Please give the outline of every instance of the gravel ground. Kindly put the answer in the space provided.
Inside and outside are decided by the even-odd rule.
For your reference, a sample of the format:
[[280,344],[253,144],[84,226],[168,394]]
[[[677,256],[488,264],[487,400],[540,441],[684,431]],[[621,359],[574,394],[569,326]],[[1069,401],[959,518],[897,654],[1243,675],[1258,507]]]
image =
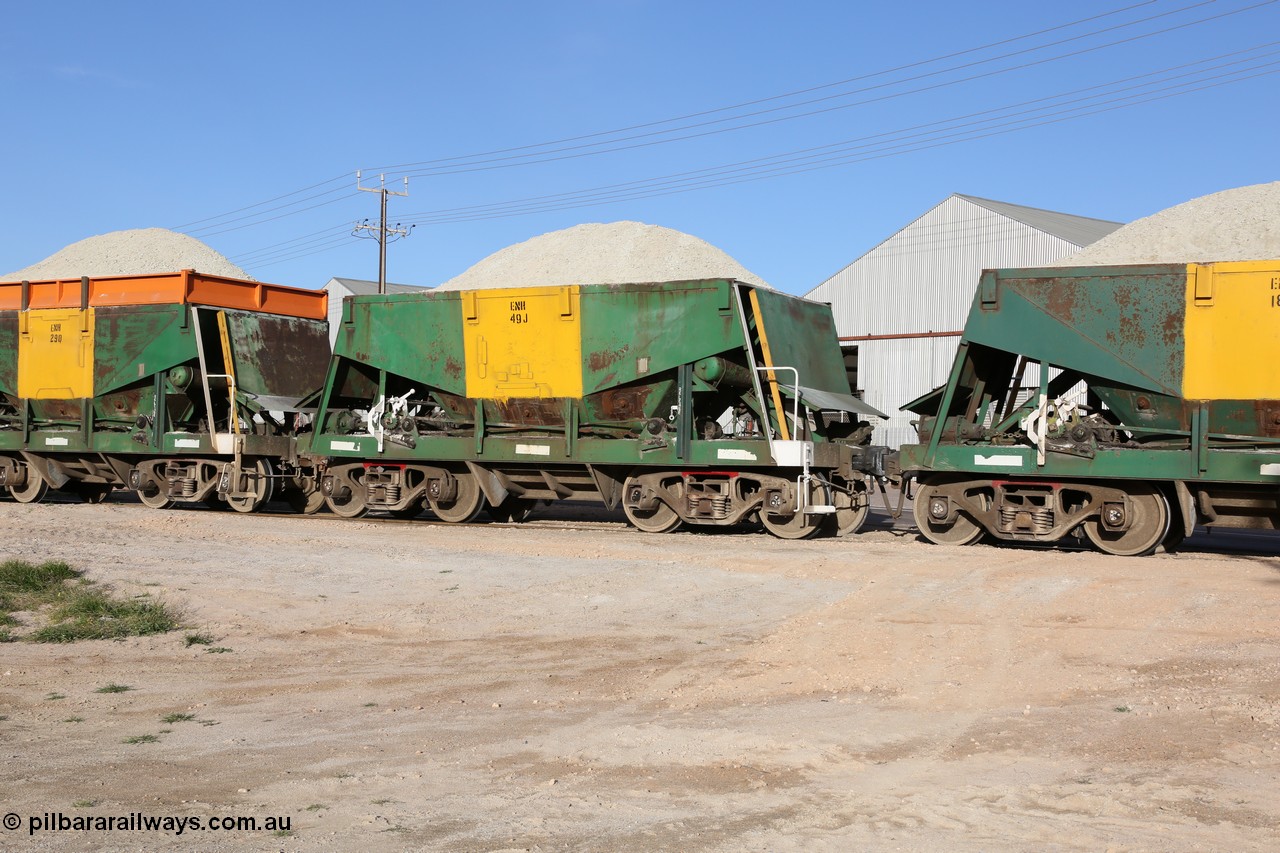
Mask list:
[[[65,558],[124,595],[152,594],[185,608],[190,625],[213,636],[214,646],[185,646],[182,633],[117,642],[4,646],[0,682],[0,813],[87,815],[290,817],[292,835],[251,832],[0,834],[4,850],[579,850],[677,851],[948,850],[1274,850],[1280,829],[1280,659],[1277,539],[1255,535],[1196,535],[1181,553],[1126,560],[1085,551],[930,547],[880,513],[857,538],[788,542],[750,532],[641,535],[600,510],[544,509],[526,526],[454,526],[195,510],[158,512],[115,500],[99,506],[0,504],[6,558]],[[120,694],[94,692],[112,681],[134,688]]]

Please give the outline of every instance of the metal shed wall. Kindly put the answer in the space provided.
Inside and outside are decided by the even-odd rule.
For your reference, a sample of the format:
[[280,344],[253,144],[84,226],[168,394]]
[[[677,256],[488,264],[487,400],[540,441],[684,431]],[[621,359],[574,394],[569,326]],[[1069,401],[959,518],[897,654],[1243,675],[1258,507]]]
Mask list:
[[845,341],[845,346],[858,346],[860,389],[869,403],[893,416],[877,426],[873,441],[894,446],[916,441],[910,414],[897,411],[899,406],[945,382],[959,339],[958,334],[936,337],[903,338],[894,336],[961,332],[982,270],[990,268],[1046,265],[1074,253],[1082,246],[980,205],[963,196],[954,194],[809,292],[806,297],[831,303],[839,336],[843,338],[871,336],[871,340]]
[[333,279],[325,285],[325,289],[329,292],[328,311],[329,337],[331,350],[335,343],[342,314],[342,304],[344,297],[351,295],[352,291],[337,280]]
[[[378,283],[374,281],[336,277],[331,279],[322,288],[330,293],[328,305],[329,334],[331,349],[335,343],[342,314],[342,304],[345,297],[351,295],[369,295],[378,293]],[[423,291],[427,288],[407,284],[387,283],[387,293],[402,293]]]

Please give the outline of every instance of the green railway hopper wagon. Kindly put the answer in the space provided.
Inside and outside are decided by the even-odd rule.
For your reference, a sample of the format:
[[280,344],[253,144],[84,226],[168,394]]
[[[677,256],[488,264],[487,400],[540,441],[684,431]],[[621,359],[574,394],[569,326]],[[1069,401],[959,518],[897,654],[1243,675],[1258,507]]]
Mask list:
[[918,413],[919,444],[901,448],[900,463],[904,476],[915,479],[915,519],[924,537],[938,544],[968,544],[984,536],[1018,542],[1055,542],[1067,536],[1083,536],[1104,552],[1120,555],[1146,555],[1162,543],[1173,548],[1196,525],[1274,529],[1280,526],[1280,341],[1280,261],[1080,268],[995,270],[983,273],[947,384],[902,408]]
[[296,464],[295,415],[303,410],[301,399],[321,386],[329,354],[326,315],[327,293],[203,275],[190,270],[165,274],[0,283],[0,485],[18,502],[40,501],[52,488],[74,493],[91,503],[104,499],[115,488],[133,488],[147,506],[162,508],[177,502],[225,502],[239,511],[252,511],[271,497],[278,484],[300,505],[320,501],[314,478]]
[[852,533],[867,517],[869,474],[881,473],[885,448],[869,448],[870,427],[860,418],[878,413],[851,396],[829,307],[725,279],[665,283],[517,288],[347,298],[310,452],[326,465],[321,487],[333,512],[350,517],[374,510],[412,517],[426,506],[443,521],[470,521],[487,506],[496,519],[523,519],[538,500],[599,500],[612,509],[620,504],[635,527],[650,532],[670,531],[681,524],[732,525],[756,517],[777,536],[803,538],[825,529]]

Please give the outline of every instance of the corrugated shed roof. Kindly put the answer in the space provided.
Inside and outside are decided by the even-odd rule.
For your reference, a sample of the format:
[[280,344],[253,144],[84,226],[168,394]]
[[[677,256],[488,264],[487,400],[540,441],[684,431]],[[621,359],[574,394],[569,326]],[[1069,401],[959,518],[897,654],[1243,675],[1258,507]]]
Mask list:
[[1082,247],[1089,245],[1121,227],[1124,223],[1079,216],[1040,209],[961,194],[954,194],[958,197],[1009,218]]
[[[335,277],[330,281],[340,284],[353,294],[360,295],[369,295],[378,293],[378,281],[373,281],[352,279],[339,277]],[[428,289],[417,285],[399,284],[387,282],[387,293],[409,293],[422,291]]]

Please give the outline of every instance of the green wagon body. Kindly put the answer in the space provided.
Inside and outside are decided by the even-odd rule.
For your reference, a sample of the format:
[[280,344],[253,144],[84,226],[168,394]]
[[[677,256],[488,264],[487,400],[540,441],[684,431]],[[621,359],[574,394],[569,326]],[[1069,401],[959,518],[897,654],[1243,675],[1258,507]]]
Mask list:
[[1273,528],[1280,526],[1280,374],[1275,370],[1280,299],[1280,262],[1233,263],[987,271],[981,280],[947,385],[903,407],[919,414],[919,443],[901,448],[900,469],[920,483],[916,516],[925,536],[937,542],[965,543],[986,535],[1013,541],[1054,541],[1078,532],[1113,554],[1147,553],[1162,542],[1171,546],[1196,525]]
[[118,487],[136,488],[153,504],[221,498],[249,507],[260,505],[281,461],[296,459],[292,424],[282,413],[300,410],[299,400],[320,386],[329,354],[323,294],[188,273],[0,284],[0,414],[0,483],[20,500],[39,500],[50,487],[74,492],[94,501]]
[[866,470],[881,458],[854,438],[858,415],[878,414],[850,396],[829,307],[725,280],[351,297],[346,302],[310,454],[328,461],[325,488],[335,511],[354,515],[373,509],[410,515],[425,502],[440,517],[464,521],[487,503],[498,516],[518,515],[535,500],[594,499],[623,507],[645,529],[665,529],[681,522],[730,525],[770,507],[770,522],[807,535],[820,525],[818,506],[860,510]]

